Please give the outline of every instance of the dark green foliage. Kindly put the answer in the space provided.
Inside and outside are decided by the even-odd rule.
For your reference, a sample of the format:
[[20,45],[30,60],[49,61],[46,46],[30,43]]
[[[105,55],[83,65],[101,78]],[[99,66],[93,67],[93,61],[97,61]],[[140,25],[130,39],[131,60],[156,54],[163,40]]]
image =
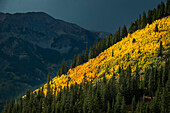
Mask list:
[[84,56],[84,62],[87,62],[88,60],[88,45],[86,45],[86,48]]
[[158,32],[158,25],[156,24],[155,28],[155,32]]
[[158,52],[158,58],[160,56],[161,57],[164,55],[162,54],[163,48],[162,41],[160,41],[160,46]]
[[127,36],[127,29],[125,25],[124,26],[122,29],[121,34],[121,39]]
[[139,24],[135,23],[132,22],[129,28],[129,31],[127,31],[131,34],[137,30],[138,29],[138,25]]
[[[115,78],[115,74],[113,74],[113,77],[108,81],[104,75],[103,80],[92,83],[92,81],[89,82],[86,80],[83,81],[87,81],[81,84],[75,84],[70,86],[64,87],[64,89],[57,93],[57,96],[51,95],[56,92],[52,91],[50,87],[51,79],[50,75],[48,75],[47,84],[47,95],[48,96],[44,97],[41,89],[38,93],[33,93],[27,90],[27,97],[23,99],[20,99],[18,103],[13,104],[13,100],[12,98],[8,104],[8,101],[2,113],[59,113],[57,112],[72,113],[70,112],[77,113],[79,112],[84,113],[93,113],[91,112],[97,113],[101,112],[114,113],[125,113],[131,111],[131,113],[151,113],[149,112],[157,113],[155,112],[164,113],[168,113],[169,105],[168,107],[169,76],[169,70],[168,72],[165,70],[169,69],[170,64],[169,60],[167,60],[164,67],[162,67],[162,71],[157,71],[158,67],[151,67],[145,70],[145,79],[144,78],[145,83],[145,88],[141,91],[140,83],[144,81],[140,80],[138,64],[136,67],[135,75],[136,76],[132,77],[130,64],[125,71],[122,67],[121,69],[118,82]],[[145,97],[151,95],[153,100],[149,100],[150,102],[145,101]],[[159,84],[160,79],[162,83],[162,87]],[[165,74],[167,80],[163,79]],[[159,76],[158,72],[161,73],[163,74]],[[158,89],[153,87],[158,86]],[[128,107],[131,106],[131,109]],[[148,79],[146,75],[149,77]]]
[[106,48],[109,48],[112,44],[112,36],[113,38],[112,34],[109,34],[108,38],[107,36],[106,44]]
[[103,52],[106,48],[106,41],[105,36],[102,41],[102,50]]
[[115,31],[114,38],[114,42],[116,43],[120,41],[121,40],[120,31],[120,26],[116,32]]
[[166,16],[170,15],[170,0],[167,0],[165,8],[165,16]]
[[133,38],[132,43],[135,43],[136,40]]
[[147,21],[146,12],[144,10],[142,18],[141,28],[143,28],[147,25]]
[[132,99],[131,109],[131,113],[135,113],[136,106],[136,102],[135,95]]
[[150,24],[152,23],[152,15],[153,13],[150,9],[148,12],[147,22]]
[[93,50],[91,46],[90,48],[89,55],[89,59],[92,59],[93,57]]

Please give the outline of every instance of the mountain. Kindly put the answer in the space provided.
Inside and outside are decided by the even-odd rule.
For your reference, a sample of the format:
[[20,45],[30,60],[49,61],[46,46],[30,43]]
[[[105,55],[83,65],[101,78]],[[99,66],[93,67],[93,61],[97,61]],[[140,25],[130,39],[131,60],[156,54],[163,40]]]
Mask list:
[[[128,68],[130,66],[132,71],[132,75],[136,74],[135,73],[135,72],[137,64],[140,71],[141,72],[139,72],[142,77],[145,72],[146,68],[149,66],[163,65],[162,63],[166,61],[164,60],[170,57],[170,31],[169,26],[170,28],[169,20],[170,22],[170,16],[169,16],[162,19],[154,21],[151,25],[147,24],[145,28],[140,30],[138,30],[132,34],[128,34],[128,36],[123,38],[122,41],[119,42],[115,44],[101,53],[95,58],[89,60],[88,62],[69,70],[67,74],[64,74],[60,77],[56,76],[56,77],[52,79],[53,83],[50,87],[56,88],[58,92],[62,88],[76,84],[82,84],[85,78],[87,81],[91,81],[94,83],[99,80],[106,76],[107,80],[111,78],[113,74],[117,74],[116,78],[118,78],[119,72],[120,67],[124,69]],[[163,50],[163,55],[162,57],[158,57],[158,51],[160,47],[160,42],[162,42]],[[42,87],[44,87],[44,92],[46,95],[47,89],[47,84],[46,84]],[[158,25],[158,26],[159,31],[155,31],[155,27]],[[39,91],[39,89],[38,88],[35,92]],[[68,83],[69,80],[69,85]]]
[[156,113],[154,112],[159,112],[169,113],[168,99],[169,99],[170,71],[170,31],[169,26],[170,16],[154,21],[151,25],[147,24],[145,28],[138,30],[131,34],[130,33],[120,41],[110,47],[106,49],[102,52],[95,58],[91,59],[87,62],[74,68],[70,69],[67,73],[61,76],[57,76],[51,80],[50,75],[48,75],[47,84],[44,85],[36,90],[32,91],[28,90],[23,98],[19,100],[17,104],[13,104],[12,98],[9,103],[4,107],[3,113],[10,111],[15,112],[33,112],[38,113],[42,112],[49,113],[62,112],[69,113],[73,112],[74,113],[82,112],[87,113],[87,112],[102,113],[124,113],[129,112],[136,113],[140,112],[144,113],[149,112]]
[[16,36],[31,43],[35,44],[43,48],[47,48],[56,50],[61,53],[68,53],[75,52],[75,53],[80,50],[83,49],[84,45],[88,44],[91,45],[95,41],[98,36],[98,34],[91,32],[80,27],[78,25],[62,21],[62,20],[55,19],[47,14],[42,12],[30,12],[28,13],[24,13],[8,14],[0,13],[0,26],[1,24],[0,33],[3,35],[7,37],[13,35],[11,36]]
[[92,32],[82,28],[79,26],[71,23],[65,22],[61,20],[55,19],[47,14],[42,12],[31,12],[27,13],[15,13],[17,14],[0,13],[0,63],[0,93],[0,109],[4,103],[6,99],[16,96],[20,95],[28,89],[33,89],[46,81],[48,71],[55,74],[52,75],[56,75],[56,72],[60,65],[62,61],[67,60],[70,62],[74,55],[75,54],[82,52],[85,50],[86,45],[92,45],[98,36],[98,34]]
[[[145,12],[143,12],[142,19],[140,15],[131,25],[128,32],[125,25],[122,29],[118,29],[112,37],[111,33],[107,38],[102,39],[98,38],[94,45],[86,49],[85,54],[80,54],[75,56],[70,69],[68,70],[68,66],[62,65],[60,71],[67,74],[58,75],[52,79],[51,75],[48,73],[47,83],[43,85],[39,88],[33,91],[29,90],[26,93],[20,100],[15,100],[15,104],[12,98],[4,107],[3,113],[21,113],[25,112],[42,113],[40,112],[49,113],[63,112],[68,113],[74,112],[75,113],[81,112],[98,113],[124,113],[129,112],[136,113],[140,112],[145,113],[151,112],[168,113],[169,107],[168,105],[170,80],[170,28],[170,16],[169,0],[168,0],[166,6],[162,2],[158,5],[157,9],[149,10],[147,17]],[[5,46],[2,48],[3,54],[13,55],[17,56],[8,47],[19,48],[16,42],[21,42],[29,46],[25,46],[27,51],[18,58],[24,60],[20,63],[24,62],[22,66],[28,62],[27,53],[31,51],[30,56],[31,54],[33,60],[38,61],[36,66],[33,68],[28,67],[30,72],[35,71],[34,68],[38,69],[43,74],[41,70],[50,62],[45,62],[47,57],[43,57],[45,52],[38,52],[39,48],[44,49],[44,46],[33,40],[28,40],[23,37],[18,38],[14,37],[9,37],[2,40],[1,42],[8,38],[9,45]],[[6,58],[10,59],[6,56],[1,58],[5,65],[1,66],[2,69],[10,66]],[[56,50],[54,45],[46,48]],[[62,58],[69,54],[61,54]],[[53,67],[55,61],[51,61]],[[18,67],[23,70],[26,68]],[[34,49],[30,47],[35,45]],[[38,34],[36,30],[34,34]],[[3,33],[1,37],[5,37]],[[19,31],[17,27],[16,31]],[[48,67],[51,67],[49,63]],[[30,84],[31,81],[27,82]],[[42,66],[43,63],[46,64]],[[39,78],[38,80],[43,80]]]

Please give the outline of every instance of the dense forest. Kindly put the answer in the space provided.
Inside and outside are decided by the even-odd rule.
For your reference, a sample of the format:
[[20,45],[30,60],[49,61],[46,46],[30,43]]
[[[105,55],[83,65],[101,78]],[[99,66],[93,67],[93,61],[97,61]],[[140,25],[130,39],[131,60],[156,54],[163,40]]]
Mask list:
[[[120,67],[119,72],[119,79],[115,78],[116,74],[113,74],[112,78],[108,82],[105,76],[102,80],[98,81],[95,83],[90,82],[86,80],[86,77],[84,77],[84,82],[80,84],[75,84],[70,86],[64,87],[64,89],[58,92],[56,92],[56,87],[54,91],[50,87],[53,81],[50,81],[50,75],[48,76],[47,87],[47,93],[46,97],[43,91],[43,88],[38,91],[38,93],[32,93],[29,89],[26,93],[26,98],[20,100],[14,104],[12,98],[9,103],[8,100],[2,113],[105,113],[103,112],[112,113],[125,113],[129,111],[132,113],[169,113],[169,101],[170,81],[170,59],[166,59],[164,66],[160,66],[156,67],[151,66],[145,70],[144,79],[139,74],[138,66],[136,67],[135,76],[131,76],[131,68],[130,66],[125,70]],[[56,97],[54,93],[57,93]],[[69,84],[69,79],[68,82]]]
[[[28,90],[25,97],[18,100],[16,99],[11,99],[9,102],[7,101],[2,113],[107,113],[124,113],[128,112],[133,113],[169,113],[170,109],[169,106],[170,76],[170,51],[168,47],[168,53],[163,57],[163,45],[161,40],[159,44],[159,49],[157,53],[157,57],[159,58],[161,63],[154,65],[150,64],[144,69],[143,73],[140,73],[140,67],[136,64],[135,70],[132,70],[132,66],[128,65],[126,69],[123,66],[119,65],[117,74],[113,70],[111,79],[107,79],[106,74],[110,72],[106,69],[103,75],[102,79],[100,78],[94,81],[86,78],[88,78],[85,74],[83,77],[83,82],[81,83],[70,84],[71,78],[68,77],[67,81],[67,85],[63,87],[55,87],[55,83],[49,74],[47,78],[47,87],[42,87],[36,92]],[[166,6],[162,1],[160,5],[159,3],[157,9],[149,10],[147,16],[145,12],[143,12],[142,18],[140,14],[134,23],[133,21],[128,31],[125,25],[122,29],[122,31],[120,26],[113,36],[110,34],[107,38],[100,39],[100,37],[89,50],[87,45],[85,53],[80,54],[75,56],[71,64],[71,69],[75,68],[75,67],[84,63],[97,56],[102,52],[113,45],[121,41],[125,37],[129,34],[132,34],[136,31],[145,28],[148,24],[152,24],[154,21],[170,15],[170,0],[167,0]],[[67,74],[69,67],[67,62],[64,62],[58,72],[58,75]],[[157,23],[153,32],[160,32]],[[112,57],[117,52],[112,51]],[[132,43],[135,43],[136,39],[132,39]],[[46,94],[43,90],[47,90]],[[126,60],[129,60],[128,55]]]

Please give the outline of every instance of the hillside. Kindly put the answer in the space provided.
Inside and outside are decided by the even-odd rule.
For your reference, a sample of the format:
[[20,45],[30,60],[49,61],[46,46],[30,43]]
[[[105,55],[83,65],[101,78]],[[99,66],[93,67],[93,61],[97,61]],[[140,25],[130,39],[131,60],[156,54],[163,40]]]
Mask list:
[[5,100],[21,95],[28,89],[34,89],[38,87],[46,81],[46,75],[50,72],[55,74],[63,61],[68,61],[70,66],[70,60],[75,56],[73,55],[84,51],[86,47],[86,44],[90,46],[94,43],[99,34],[94,33],[83,28],[75,24],[70,23],[54,18],[47,14],[42,12],[30,12],[28,13],[18,13],[14,14],[4,13],[0,13],[0,63],[0,95],[0,112],[3,107],[3,104],[5,104]]
[[[88,62],[78,66],[75,68],[68,71],[67,75],[63,75],[60,77],[56,76],[56,77],[52,79],[52,83],[51,87],[55,88],[59,91],[61,87],[67,86],[68,81],[69,79],[69,86],[76,83],[79,84],[83,82],[84,78],[89,81],[93,80],[93,82],[100,79],[105,75],[108,79],[112,77],[114,71],[118,76],[118,72],[119,66],[124,68],[124,69],[128,67],[130,65],[132,69],[132,73],[134,72],[137,62],[140,70],[140,72],[141,76],[144,70],[145,70],[146,66],[153,64],[154,65],[161,63],[161,57],[157,57],[160,44],[160,41],[162,41],[163,49],[163,58],[169,57],[170,39],[170,18],[169,16],[155,21],[150,25],[148,24],[144,29],[138,30],[132,34],[128,34],[128,36],[124,38],[119,42],[107,49],[103,52],[99,54],[96,58],[90,59]],[[155,32],[155,26],[158,25],[158,32]],[[48,91],[47,90],[47,84],[45,84],[45,87],[44,92]]]
[[15,36],[22,39],[34,44],[35,44],[43,48],[46,48],[53,49],[61,53],[65,53],[72,54],[77,53],[84,49],[83,47],[85,47],[87,43],[88,45],[92,45],[98,36],[98,34],[92,32],[80,27],[80,26],[57,19],[56,19],[45,13],[41,12],[30,12],[26,13],[15,13],[17,14],[0,13],[0,24],[1,28],[0,29],[0,33],[1,35],[6,37]]

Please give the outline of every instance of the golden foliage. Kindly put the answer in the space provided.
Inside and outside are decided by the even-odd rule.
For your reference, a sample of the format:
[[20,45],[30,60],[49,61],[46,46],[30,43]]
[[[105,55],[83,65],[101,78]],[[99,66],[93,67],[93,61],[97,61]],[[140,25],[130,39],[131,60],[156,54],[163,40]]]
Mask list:
[[[113,75],[113,72],[116,73],[118,72],[119,66],[123,66],[124,70],[128,65],[131,65],[132,71],[133,73],[134,71],[138,60],[139,69],[143,69],[150,62],[151,58],[157,55],[159,47],[160,41],[162,41],[162,43],[165,53],[166,54],[168,47],[169,49],[170,43],[170,16],[164,18],[160,20],[157,20],[150,25],[147,25],[144,29],[140,30],[138,30],[132,34],[128,34],[128,36],[124,38],[119,42],[107,49],[103,52],[99,54],[96,58],[90,59],[88,62],[78,66],[73,69],[70,69],[67,74],[68,75],[62,75],[61,77],[57,77],[53,78],[53,84],[50,86],[54,88],[53,89],[56,87],[58,92],[59,90],[65,86],[67,86],[68,78],[69,77],[71,78],[69,82],[69,86],[76,83],[79,84],[83,82],[83,79],[85,75],[87,80],[89,81],[97,79],[101,79],[104,75],[105,74],[108,79]],[[153,31],[155,30],[156,23],[158,26],[159,31],[157,32]],[[44,87],[44,93],[46,94],[47,88],[46,90],[47,84],[45,84]],[[112,58],[112,55],[112,51],[114,51],[114,54]],[[135,42],[133,42],[133,39],[135,39]]]

